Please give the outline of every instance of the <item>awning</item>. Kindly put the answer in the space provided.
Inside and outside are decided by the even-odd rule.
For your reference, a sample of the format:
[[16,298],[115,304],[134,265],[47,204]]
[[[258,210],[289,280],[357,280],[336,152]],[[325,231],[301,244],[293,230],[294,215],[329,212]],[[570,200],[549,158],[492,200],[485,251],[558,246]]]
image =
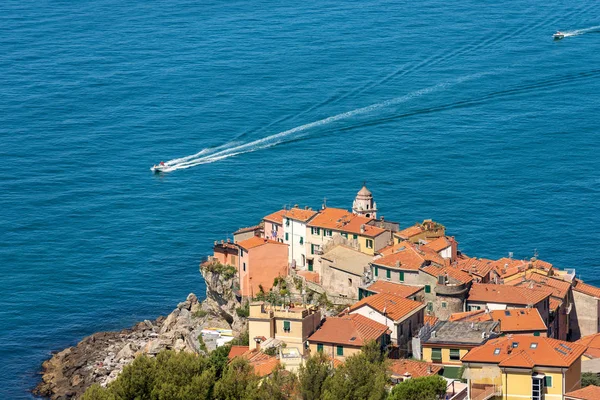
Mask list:
[[461,379],[460,373],[461,367],[453,367],[445,366],[442,374],[445,378],[450,379]]

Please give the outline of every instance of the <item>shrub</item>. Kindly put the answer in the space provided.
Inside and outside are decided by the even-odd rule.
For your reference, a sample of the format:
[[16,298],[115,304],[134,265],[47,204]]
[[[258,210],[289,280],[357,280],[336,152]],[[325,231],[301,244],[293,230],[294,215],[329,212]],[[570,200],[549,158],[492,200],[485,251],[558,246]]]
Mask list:
[[204,310],[200,309],[193,313],[193,317],[198,318],[202,318],[209,314],[208,313],[208,312]]
[[242,307],[240,307],[236,308],[236,314],[241,318],[247,318],[249,315],[249,303],[247,302],[246,301]]

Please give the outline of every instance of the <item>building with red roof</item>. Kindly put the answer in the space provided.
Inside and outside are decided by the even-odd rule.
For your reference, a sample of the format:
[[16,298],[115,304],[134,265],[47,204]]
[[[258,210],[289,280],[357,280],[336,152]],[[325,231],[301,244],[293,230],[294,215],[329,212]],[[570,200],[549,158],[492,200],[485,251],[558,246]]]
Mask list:
[[236,243],[239,249],[238,265],[237,266],[241,296],[246,297],[254,297],[262,290],[266,291],[270,290],[276,277],[288,275],[288,245],[280,242],[264,238],[253,236],[253,237]]
[[508,335],[503,337],[492,339],[481,346],[474,348],[462,358],[462,362],[465,367],[464,377],[468,379],[470,398],[491,398],[486,396],[500,395],[504,398],[527,398],[534,399],[555,398],[564,398],[565,394],[579,389],[581,380],[581,358],[586,346],[545,337],[537,337],[529,335]]
[[382,347],[388,345],[388,337],[391,332],[386,325],[379,323],[359,314],[351,314],[341,317],[328,317],[319,328],[308,338],[309,346],[311,353],[322,352],[333,359],[338,359],[342,362],[348,357],[361,351],[362,346],[371,341],[377,341]]
[[596,400],[600,399],[600,386],[590,385],[589,386],[570,392],[565,394],[565,400]]

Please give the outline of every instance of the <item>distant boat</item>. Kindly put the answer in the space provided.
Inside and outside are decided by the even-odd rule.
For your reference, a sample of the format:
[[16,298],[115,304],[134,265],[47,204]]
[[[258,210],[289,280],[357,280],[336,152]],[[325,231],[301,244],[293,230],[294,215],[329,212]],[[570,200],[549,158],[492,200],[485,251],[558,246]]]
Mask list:
[[161,161],[158,165],[152,165],[154,166],[150,168],[151,171],[155,173],[160,173],[165,172],[168,167],[167,166],[164,162]]
[[554,40],[560,40],[564,38],[565,36],[565,34],[559,31],[557,31],[553,36]]

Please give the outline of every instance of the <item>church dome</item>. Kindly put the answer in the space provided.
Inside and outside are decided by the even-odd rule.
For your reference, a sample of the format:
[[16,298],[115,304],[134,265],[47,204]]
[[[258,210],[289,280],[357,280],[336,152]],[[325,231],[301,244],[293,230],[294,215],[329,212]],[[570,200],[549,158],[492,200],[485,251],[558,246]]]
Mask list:
[[367,188],[364,184],[362,188],[357,195],[360,196],[371,197],[372,195],[372,194]]

